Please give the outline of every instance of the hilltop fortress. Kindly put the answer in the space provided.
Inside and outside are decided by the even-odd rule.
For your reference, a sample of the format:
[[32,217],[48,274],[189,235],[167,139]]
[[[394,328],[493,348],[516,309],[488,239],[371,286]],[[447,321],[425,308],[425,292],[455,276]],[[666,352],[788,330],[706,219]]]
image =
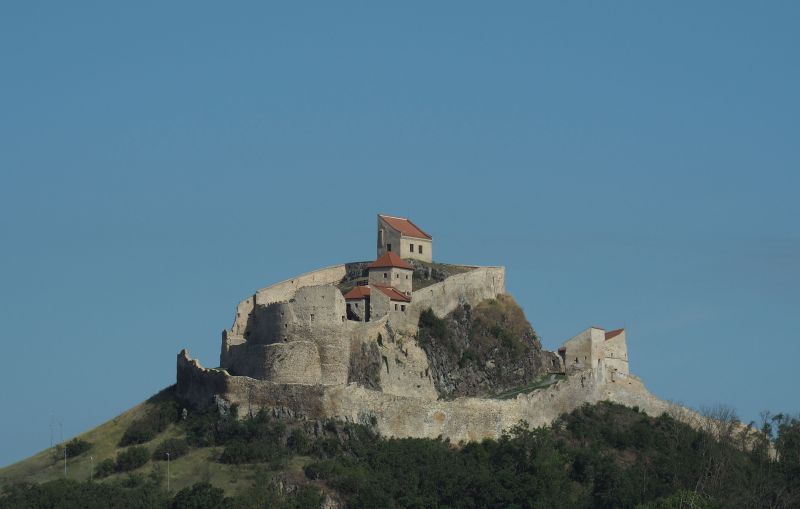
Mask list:
[[[406,218],[378,215],[376,261],[348,263],[316,270],[259,290],[239,303],[232,327],[223,331],[219,368],[204,368],[184,350],[177,355],[177,394],[198,408],[216,407],[245,416],[263,409],[279,417],[310,419],[332,418],[371,425],[386,437],[444,437],[457,441],[497,437],[523,419],[533,426],[544,425],[583,404],[607,400],[638,408],[653,416],[667,412],[684,421],[699,423],[700,415],[654,397],[629,370],[625,331],[591,327],[565,342],[557,353],[542,350],[532,329],[521,337],[512,337],[496,324],[487,328],[512,348],[522,340],[527,357],[519,367],[496,366],[494,361],[476,362],[474,367],[459,361],[459,373],[454,383],[446,363],[435,352],[446,350],[421,329],[420,322],[469,317],[477,311],[512,300],[505,294],[505,268],[433,263],[433,238]],[[525,382],[501,394],[480,394],[462,379],[469,376],[489,385],[494,373],[505,373],[506,379]]]

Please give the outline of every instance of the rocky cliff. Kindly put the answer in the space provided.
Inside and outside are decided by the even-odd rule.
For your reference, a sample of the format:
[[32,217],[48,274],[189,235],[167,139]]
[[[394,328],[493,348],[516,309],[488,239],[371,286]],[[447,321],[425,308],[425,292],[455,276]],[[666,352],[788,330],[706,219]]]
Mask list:
[[423,312],[420,317],[417,341],[427,354],[433,380],[438,394],[443,398],[452,398],[461,396],[492,397],[509,390],[532,383],[544,375],[562,371],[557,354],[543,350],[538,337],[519,306],[510,295],[500,295],[495,299],[489,299],[474,306],[462,304],[444,318],[440,318],[430,311]]

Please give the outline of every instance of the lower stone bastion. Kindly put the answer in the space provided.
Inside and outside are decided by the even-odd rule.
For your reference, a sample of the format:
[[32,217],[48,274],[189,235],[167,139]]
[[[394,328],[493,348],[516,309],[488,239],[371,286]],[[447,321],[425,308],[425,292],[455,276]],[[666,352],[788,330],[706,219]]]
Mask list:
[[[352,269],[349,265],[339,265],[311,272],[263,289],[239,303],[232,328],[223,332],[220,368],[205,368],[184,349],[177,356],[177,394],[196,408],[234,409],[242,417],[264,410],[275,416],[302,419],[334,419],[367,424],[386,437],[443,437],[455,442],[496,438],[522,420],[533,426],[550,424],[562,414],[585,404],[606,400],[638,408],[654,417],[665,412],[699,427],[706,420],[691,410],[660,400],[648,392],[640,380],[627,372],[627,352],[624,358],[625,370],[618,369],[619,360],[593,353],[599,343],[591,343],[595,328],[569,341],[570,349],[562,348],[561,375],[542,388],[507,399],[461,397],[449,400],[439,399],[426,353],[417,342],[419,315],[429,309],[440,318],[464,305],[473,306],[506,293],[504,267],[468,267],[462,272],[413,292],[405,312],[391,311],[377,320],[366,322],[348,320],[340,285]],[[592,359],[569,359],[582,347],[583,336]],[[360,359],[373,358],[372,366],[365,366]]]

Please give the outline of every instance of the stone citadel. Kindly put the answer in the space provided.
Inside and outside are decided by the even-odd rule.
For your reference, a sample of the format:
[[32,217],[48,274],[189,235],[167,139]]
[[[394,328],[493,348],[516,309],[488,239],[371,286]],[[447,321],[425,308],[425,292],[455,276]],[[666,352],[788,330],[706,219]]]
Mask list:
[[[654,397],[629,370],[625,330],[591,327],[564,342],[557,352],[535,351],[535,361],[511,374],[526,383],[500,396],[465,389],[452,398],[444,391],[452,376],[436,353],[436,339],[422,344],[421,318],[429,321],[462,315],[506,300],[504,267],[438,264],[433,262],[433,238],[407,218],[377,215],[377,260],[342,264],[316,270],[256,291],[238,304],[232,327],[223,331],[219,368],[205,368],[184,349],[177,357],[177,391],[180,396],[198,408],[216,407],[245,416],[263,409],[276,416],[306,419],[330,418],[372,425],[382,435],[396,437],[444,437],[456,442],[496,438],[523,419],[534,427],[552,423],[557,417],[581,405],[607,400],[638,408],[653,416],[667,412],[682,420],[698,425],[704,418],[690,410]],[[490,360],[482,366],[481,376],[503,370]],[[525,336],[528,350],[541,349],[537,337]],[[468,366],[460,371],[474,378],[476,370]]]

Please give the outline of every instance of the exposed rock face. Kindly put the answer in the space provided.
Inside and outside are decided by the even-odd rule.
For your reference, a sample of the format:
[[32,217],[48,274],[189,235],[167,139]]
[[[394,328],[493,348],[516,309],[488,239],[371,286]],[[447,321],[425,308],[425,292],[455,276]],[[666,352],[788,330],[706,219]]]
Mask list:
[[463,303],[442,320],[429,311],[421,314],[418,341],[427,354],[435,387],[441,398],[452,398],[462,396],[492,396],[533,382],[547,373],[561,371],[558,355],[543,350],[534,330],[526,319],[522,310],[509,295],[500,295],[495,299],[487,300],[474,307]]

